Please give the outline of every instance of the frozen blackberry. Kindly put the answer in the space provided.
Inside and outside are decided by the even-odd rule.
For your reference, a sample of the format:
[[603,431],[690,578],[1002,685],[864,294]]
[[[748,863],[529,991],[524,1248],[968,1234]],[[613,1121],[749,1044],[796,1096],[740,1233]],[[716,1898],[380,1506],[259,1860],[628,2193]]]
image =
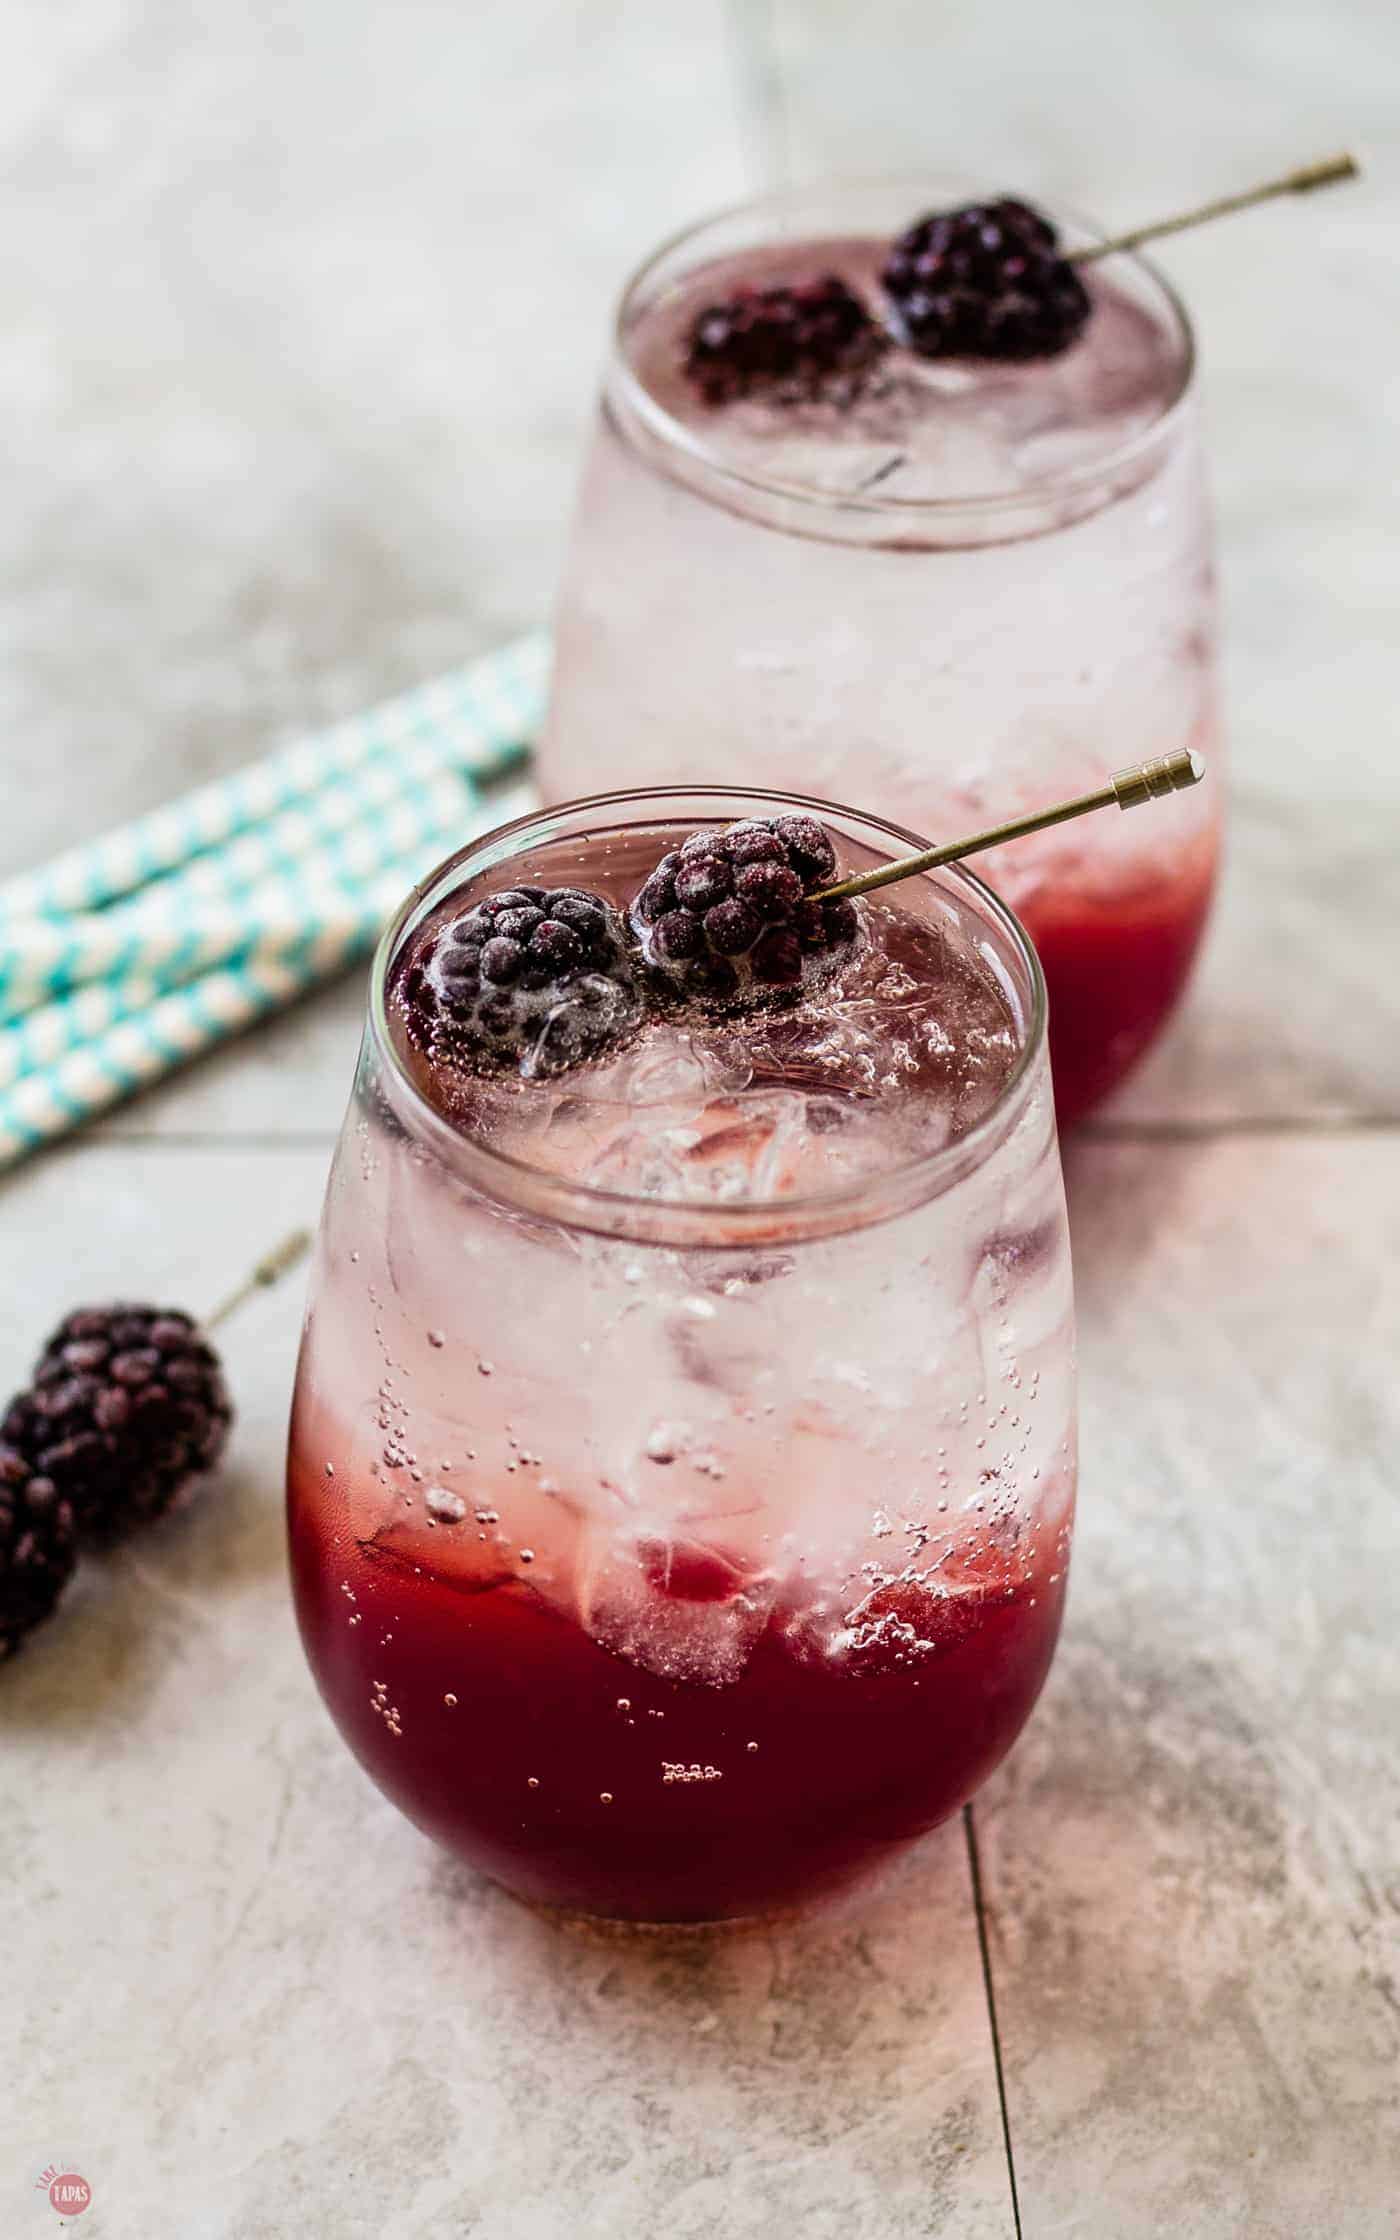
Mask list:
[[512,1070],[526,1078],[547,1077],[602,1053],[631,1033],[642,1013],[641,998],[622,920],[605,900],[582,889],[522,886],[500,891],[453,917],[428,922],[412,945],[396,981],[399,1006],[411,1041],[431,1061],[483,1074]]
[[78,1310],[66,1317],[41,1355],[31,1385],[12,1402],[0,1427],[0,1438],[68,1503],[82,1538],[109,1543],[169,1510],[220,1459],[233,1414],[217,1355],[187,1314],[146,1305],[114,1304]]
[[684,363],[686,376],[709,405],[720,406],[752,393],[764,393],[788,402],[825,396],[839,402],[850,397],[888,346],[888,338],[849,286],[837,276],[786,286],[747,288],[698,312],[689,333]]
[[1021,200],[1003,199],[925,216],[897,239],[884,267],[881,280],[893,304],[893,322],[901,340],[921,356],[1023,361],[1057,356],[1077,338],[1091,313],[1091,299],[1072,265],[1059,253],[1056,228]]
[[51,1614],[75,1567],[77,1543],[73,1510],[52,1479],[37,1470],[22,1452],[0,1439],[0,1662],[11,1655],[29,1632]]
[[800,813],[745,821],[724,830],[693,833],[656,866],[632,904],[631,924],[654,978],[670,993],[723,1006],[758,1000],[792,999],[821,982],[850,958],[860,933],[860,915],[849,899],[821,902],[812,897],[836,875],[836,849],[819,821]]

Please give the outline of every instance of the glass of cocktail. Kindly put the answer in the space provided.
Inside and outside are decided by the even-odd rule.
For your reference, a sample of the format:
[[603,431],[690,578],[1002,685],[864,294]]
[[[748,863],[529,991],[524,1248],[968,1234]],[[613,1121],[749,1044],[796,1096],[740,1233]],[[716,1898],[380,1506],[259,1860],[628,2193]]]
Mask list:
[[[961,868],[924,875],[858,906],[791,899],[906,852],[912,837],[881,821],[817,802],[703,789],[603,796],[523,819],[457,855],[407,904],[379,951],[361,1063],[326,1202],[290,1433],[289,1514],[294,1593],[305,1649],[333,1719],[371,1777],[419,1826],[527,1900],[594,1915],[682,1923],[762,1914],[840,1887],[952,1813],[1003,1757],[1032,1708],[1054,1651],[1065,1589],[1076,1470],[1070,1269],[1038,962],[1006,906]],[[725,955],[686,935],[687,899]]]
[[[1212,545],[1197,426],[1192,335],[1179,300],[1143,259],[1118,253],[1083,269],[1090,315],[1055,356],[927,357],[899,346],[838,369],[834,381],[741,384],[712,377],[737,324],[723,307],[834,278],[877,318],[900,317],[881,282],[895,235],[921,211],[968,203],[967,186],[919,177],[783,194],[702,225],[661,249],[631,281],[621,304],[559,608],[552,706],[538,766],[547,799],[610,783],[755,782],[866,802],[938,840],[1080,784],[1100,768],[1195,747],[1219,770]],[[1215,779],[1125,841],[1094,826],[1043,834],[988,859],[987,876],[1032,933],[1050,986],[1050,1047],[1062,1125],[1110,1091],[1153,1040],[1182,994],[1207,916],[1219,851],[1220,799]],[[807,314],[818,346],[840,330],[838,305]],[[1092,230],[1055,212],[1064,249],[1092,243]],[[705,358],[705,317],[715,308],[721,344]]]

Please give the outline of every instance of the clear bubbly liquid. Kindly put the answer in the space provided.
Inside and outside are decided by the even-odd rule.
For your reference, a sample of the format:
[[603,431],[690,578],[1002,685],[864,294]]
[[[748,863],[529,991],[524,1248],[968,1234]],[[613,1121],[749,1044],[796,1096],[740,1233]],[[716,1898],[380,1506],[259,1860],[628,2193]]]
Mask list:
[[[1030,838],[987,858],[987,872],[1041,947],[1051,994],[1051,1046],[1061,1118],[1076,1118],[1117,1083],[1154,1039],[1184,990],[1209,907],[1220,843],[1212,549],[1192,401],[1181,400],[1183,340],[1149,292],[1091,273],[1095,310],[1082,339],[1059,359],[1023,366],[933,365],[899,356],[855,405],[702,404],[680,373],[683,337],[697,309],[735,289],[836,270],[870,296],[882,244],[855,236],[763,245],[693,271],[639,309],[624,339],[627,375],[666,421],[646,420],[612,384],[585,474],[557,622],[556,674],[539,769],[548,799],[624,784],[760,782],[865,805],[925,836],[950,837],[1084,788],[1125,764],[1192,745],[1209,760],[1208,784],[1129,820],[1102,819]],[[869,490],[910,503],[855,527],[833,505]],[[1001,501],[1005,511],[930,514],[913,501]]]

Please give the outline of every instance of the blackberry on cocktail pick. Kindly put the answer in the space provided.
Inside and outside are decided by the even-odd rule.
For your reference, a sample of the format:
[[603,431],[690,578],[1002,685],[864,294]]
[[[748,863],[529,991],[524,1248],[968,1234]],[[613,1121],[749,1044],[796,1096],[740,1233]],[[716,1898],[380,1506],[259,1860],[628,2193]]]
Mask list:
[[415,938],[396,983],[396,997],[411,1042],[430,1060],[482,1074],[513,1071],[528,1079],[551,1076],[619,1044],[641,1019],[642,999],[622,920],[609,903],[584,889],[525,886],[506,889],[445,920],[431,921]]
[[0,1662],[9,1657],[32,1629],[52,1613],[76,1566],[77,1536],[73,1508],[54,1483],[8,1442],[0,1439]]
[[654,979],[669,993],[718,1005],[794,996],[824,980],[851,956],[860,933],[859,915],[850,902],[812,899],[836,872],[836,851],[826,829],[811,815],[789,814],[692,834],[658,864],[631,905],[631,925]]
[[1092,307],[1085,286],[1060,252],[1055,227],[1023,201],[1005,199],[925,216],[897,239],[882,271],[882,282],[892,303],[892,325],[911,349],[922,356],[1022,360],[1057,355],[1077,339]]
[[719,406],[751,394],[761,393],[784,401],[827,397],[839,402],[849,397],[888,346],[888,339],[849,284],[835,275],[791,285],[744,289],[699,311],[688,333],[684,362],[686,376],[708,404]]
[[308,1235],[297,1231],[257,1265],[248,1279],[199,1326],[182,1311],[124,1303],[78,1309],[66,1317],[42,1351],[31,1384],[14,1397],[0,1422],[0,1658],[52,1611],[71,1574],[81,1544],[110,1545],[180,1503],[221,1455],[233,1413],[217,1355],[204,1332],[223,1321],[255,1290],[270,1284],[307,1248]]
[[1028,361],[1058,355],[1076,339],[1090,316],[1092,302],[1079,277],[1077,267],[1284,194],[1299,194],[1357,176],[1358,164],[1346,153],[1110,238],[1062,253],[1054,225],[1024,201],[1009,197],[926,215],[897,238],[882,272],[894,330],[913,352],[926,357]]

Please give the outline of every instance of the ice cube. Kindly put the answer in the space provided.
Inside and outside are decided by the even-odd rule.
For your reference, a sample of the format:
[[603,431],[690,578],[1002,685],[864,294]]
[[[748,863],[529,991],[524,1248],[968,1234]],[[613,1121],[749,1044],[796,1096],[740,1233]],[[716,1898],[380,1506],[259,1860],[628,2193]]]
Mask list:
[[685,1153],[691,1195],[725,1202],[760,1201],[778,1197],[791,1184],[804,1135],[805,1099],[790,1090],[753,1091],[714,1103],[701,1115],[697,1140]]
[[600,1538],[580,1563],[579,1620],[599,1644],[658,1677],[720,1687],[738,1680],[773,1607],[777,1585],[771,1575],[745,1568],[729,1551],[707,1542],[645,1533],[627,1540]]
[[593,1069],[587,1078],[587,1095],[591,1102],[623,1106],[630,1110],[665,1106],[702,1108],[708,1099],[747,1088],[753,1070],[743,1041],[737,1033],[709,1022],[696,1022],[694,1029],[670,1018],[658,1020],[606,1066]]
[[1008,1599],[1012,1590],[1004,1571],[965,1569],[949,1580],[938,1577],[938,1564],[920,1569],[910,1565],[898,1573],[866,1565],[864,1577],[779,1612],[778,1622],[792,1647],[801,1655],[845,1663],[870,1671],[909,1668],[960,1645],[983,1625],[991,1611]]
[[[733,1397],[751,1396],[773,1380],[772,1349],[764,1346],[762,1329],[757,1325],[749,1284],[742,1283],[734,1292],[711,1288],[684,1299],[666,1319],[666,1330],[677,1370],[691,1384]],[[719,1286],[723,1284],[722,1263],[712,1270]],[[708,1265],[702,1261],[695,1272],[705,1274]]]
[[580,1178],[593,1187],[624,1195],[671,1201],[682,1200],[690,1194],[684,1160],[694,1132],[683,1129],[653,1128],[644,1126],[617,1129],[588,1163]]
[[984,1346],[984,1371],[989,1378],[1005,1372],[1007,1363],[1024,1362],[1041,1350],[1062,1340],[1070,1325],[1073,1311],[1069,1255],[1062,1222],[1051,1214],[1022,1228],[1003,1227],[982,1241],[973,1272],[971,1296]]
[[[724,1204],[771,1199],[791,1188],[804,1141],[804,1099],[797,1093],[773,1090],[718,1097],[694,1107],[673,1102],[646,1108],[634,1116],[636,1125],[597,1127],[601,1108],[592,1108],[593,1144],[582,1177],[596,1187],[665,1200]],[[587,1126],[587,1120],[571,1119],[570,1127]]]

